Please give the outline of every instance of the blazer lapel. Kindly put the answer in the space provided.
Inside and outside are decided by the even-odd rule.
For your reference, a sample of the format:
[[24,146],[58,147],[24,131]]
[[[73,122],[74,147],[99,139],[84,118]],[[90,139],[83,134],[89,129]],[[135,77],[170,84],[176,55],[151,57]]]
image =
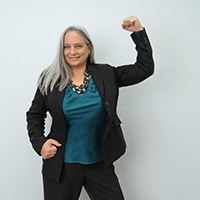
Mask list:
[[63,99],[65,94],[66,88],[64,89],[60,92],[59,90],[57,91],[59,103],[59,107],[61,108],[62,111],[63,103]]
[[91,76],[97,88],[102,99],[103,101],[104,99],[104,87],[101,75],[97,67],[91,64],[88,64],[88,69],[91,74]]

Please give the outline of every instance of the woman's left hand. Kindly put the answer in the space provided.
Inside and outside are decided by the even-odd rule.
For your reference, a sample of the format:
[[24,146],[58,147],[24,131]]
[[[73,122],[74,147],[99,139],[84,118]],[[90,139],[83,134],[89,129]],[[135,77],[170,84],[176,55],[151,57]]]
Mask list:
[[143,30],[143,27],[140,23],[137,17],[133,16],[129,16],[131,17],[126,18],[123,20],[123,24],[121,25],[123,29],[128,30],[126,31],[137,32]]

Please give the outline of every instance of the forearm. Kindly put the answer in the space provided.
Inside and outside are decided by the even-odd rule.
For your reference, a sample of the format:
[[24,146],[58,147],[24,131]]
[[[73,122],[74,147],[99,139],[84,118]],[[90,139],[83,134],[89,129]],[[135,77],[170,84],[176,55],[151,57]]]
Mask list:
[[152,48],[147,34],[145,28],[141,31],[132,33],[131,36],[133,40],[136,45],[136,49],[138,53],[137,55],[137,59],[135,64],[136,64],[139,69],[146,75],[146,79],[154,73],[154,64],[152,52]]
[[125,65],[115,68],[115,73],[120,87],[125,86],[132,85],[140,82],[144,80],[150,76],[154,73],[154,63],[152,55],[152,50],[150,42],[146,33],[145,28],[144,30],[137,32],[131,33],[131,37],[136,45],[136,49],[138,53],[137,55],[137,59],[135,63],[131,65]]
[[34,99],[30,108],[26,114],[27,125],[28,133],[29,138],[32,145],[35,151],[40,155],[41,155],[40,152],[43,145],[45,143],[47,139],[44,135],[44,130],[46,114],[46,109],[44,101],[44,98],[38,89],[37,91],[34,98]]

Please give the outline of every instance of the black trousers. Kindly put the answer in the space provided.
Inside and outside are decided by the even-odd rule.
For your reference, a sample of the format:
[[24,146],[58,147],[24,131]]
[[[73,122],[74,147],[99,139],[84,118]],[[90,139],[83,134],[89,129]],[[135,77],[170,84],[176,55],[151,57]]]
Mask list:
[[124,200],[124,199],[119,183],[118,179],[115,173],[114,166],[110,165],[108,168],[104,168],[103,160],[94,164],[88,165],[79,164],[75,163],[69,164],[71,163],[65,163],[62,171],[61,178],[60,182],[56,182],[47,178],[43,176],[44,192],[44,200],[78,200],[81,192],[82,187],[84,187],[91,200]]

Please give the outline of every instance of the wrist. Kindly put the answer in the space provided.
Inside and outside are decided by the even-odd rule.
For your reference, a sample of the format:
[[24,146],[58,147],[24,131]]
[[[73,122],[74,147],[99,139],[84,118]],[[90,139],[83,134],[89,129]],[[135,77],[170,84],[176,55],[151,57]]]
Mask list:
[[145,30],[143,29],[145,28],[141,27],[136,30],[133,32],[139,32]]

